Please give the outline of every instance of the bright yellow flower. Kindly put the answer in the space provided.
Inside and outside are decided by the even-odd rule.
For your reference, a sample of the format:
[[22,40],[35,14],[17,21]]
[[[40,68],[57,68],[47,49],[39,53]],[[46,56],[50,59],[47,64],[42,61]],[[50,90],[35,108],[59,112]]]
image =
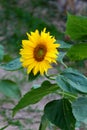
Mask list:
[[56,59],[58,54],[58,50],[56,49],[60,46],[59,44],[55,44],[55,40],[56,41],[54,37],[50,36],[50,35],[49,31],[47,34],[46,32],[46,28],[44,28],[44,29],[40,34],[38,30],[34,31],[36,32],[31,32],[31,34],[28,34],[27,32],[28,38],[30,40],[22,40],[22,49],[20,49],[20,52],[21,56],[20,61],[21,61],[24,68],[27,68],[27,73],[30,73],[32,70],[35,76],[39,71],[42,76],[45,73],[43,72],[47,73],[47,70],[52,67],[51,64],[51,63],[55,62],[56,64]]

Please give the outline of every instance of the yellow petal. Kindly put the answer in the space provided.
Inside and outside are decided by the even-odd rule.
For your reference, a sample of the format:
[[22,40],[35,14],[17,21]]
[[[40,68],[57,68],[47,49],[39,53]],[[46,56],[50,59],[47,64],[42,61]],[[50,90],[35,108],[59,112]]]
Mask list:
[[[22,66],[25,68],[27,68],[27,73],[29,73],[33,70],[34,75],[36,75],[39,71],[41,75],[44,75],[44,72],[48,72],[46,71],[53,66],[49,65],[54,62],[56,63],[56,58],[57,58],[59,53],[57,49],[60,45],[55,43],[56,39],[52,36],[51,36],[49,32],[46,32],[46,28],[44,28],[43,31],[42,30],[40,34],[38,30],[34,31],[36,32],[31,32],[29,35],[27,32],[28,40],[22,40],[22,48],[21,48],[19,53],[20,53],[21,56],[20,61],[22,62]],[[42,59],[38,60],[39,59],[35,56],[39,53],[37,52],[40,51],[39,48],[42,49],[43,49],[44,45],[46,49],[46,52],[44,54]],[[37,49],[36,51],[34,50]]]

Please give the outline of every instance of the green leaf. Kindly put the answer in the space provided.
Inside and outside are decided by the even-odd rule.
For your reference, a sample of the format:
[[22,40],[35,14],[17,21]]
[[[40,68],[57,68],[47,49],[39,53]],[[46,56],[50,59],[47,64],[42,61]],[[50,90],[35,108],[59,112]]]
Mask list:
[[72,87],[70,83],[69,85],[68,78],[62,75],[58,75],[56,79],[56,81],[60,88],[64,90],[62,91],[69,92],[75,94],[79,92],[77,91],[73,88],[73,85]]
[[86,58],[87,58],[87,43],[81,43],[73,45],[69,50],[68,49],[67,56],[72,60],[82,60]]
[[57,61],[65,66],[66,66],[63,61],[64,56],[65,58],[66,52],[59,52],[59,54],[57,60]]
[[28,81],[29,80],[31,82],[40,76],[40,73],[37,73],[35,76],[32,71],[31,71],[29,75]]
[[39,130],[46,130],[47,126],[48,126],[49,122],[45,115],[43,115],[41,119],[41,121],[40,125]]
[[14,82],[10,80],[0,80],[0,92],[7,96],[11,98],[19,99],[21,96],[20,90],[17,84]]
[[73,113],[77,121],[85,121],[83,120],[87,119],[87,97],[81,97],[79,98],[75,101],[72,103],[72,107]]
[[41,100],[42,98],[48,94],[49,94],[57,90],[58,88],[59,87],[55,84],[52,84],[48,81],[44,81],[41,86],[42,87],[40,87],[36,89],[32,88],[34,89],[31,89],[31,91],[27,92],[21,99],[17,105],[13,108],[13,115],[19,110],[31,104],[34,104]]
[[17,126],[18,128],[18,130],[23,130],[24,126],[23,128],[23,124],[22,121],[21,123],[19,119],[15,120],[13,120],[9,119],[8,122],[9,125],[12,126]]
[[6,63],[11,61],[12,60],[12,56],[9,54],[5,54],[3,58],[3,62],[5,62]]
[[1,128],[0,129],[0,130],[4,130],[10,125],[7,125]]
[[46,114],[47,119],[57,126],[63,130],[75,130],[75,119],[72,113],[72,110],[70,102],[66,99],[62,99],[58,100],[55,100],[50,102],[45,106],[44,110],[45,116]]
[[60,44],[60,47],[58,48],[65,49],[69,49],[72,45],[63,41],[59,40],[55,41],[59,44]]
[[70,39],[77,40],[85,40],[86,39],[87,41],[87,17],[77,16],[69,14],[68,13],[68,18],[66,26],[66,34],[70,36],[72,38]]
[[4,54],[4,49],[2,45],[0,45],[0,61],[3,60]]
[[8,71],[14,71],[19,69],[22,68],[22,65],[20,61],[20,58],[16,58],[16,59],[11,61],[6,64],[0,66],[0,68],[4,69]]
[[56,80],[59,87],[60,86],[64,91],[68,92],[77,93],[82,92],[83,93],[87,93],[87,78],[82,74],[78,71],[74,69],[70,68],[65,69],[60,75],[58,75]]

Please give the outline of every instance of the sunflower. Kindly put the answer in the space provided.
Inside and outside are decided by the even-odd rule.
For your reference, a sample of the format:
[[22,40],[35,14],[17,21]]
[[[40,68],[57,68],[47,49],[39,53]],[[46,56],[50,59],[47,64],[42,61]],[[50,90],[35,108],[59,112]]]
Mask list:
[[27,72],[28,74],[32,71],[35,76],[39,71],[42,76],[43,74],[48,72],[46,71],[50,68],[52,68],[51,63],[55,62],[56,64],[56,59],[58,54],[58,50],[57,49],[60,45],[59,43],[55,44],[55,38],[51,36],[49,32],[46,33],[46,28],[44,28],[43,31],[42,30],[40,34],[38,30],[34,31],[36,32],[31,32],[31,34],[28,34],[27,32],[28,40],[22,40],[22,49],[20,49],[20,54],[21,56],[20,61],[22,62],[22,66],[25,68],[27,68]]

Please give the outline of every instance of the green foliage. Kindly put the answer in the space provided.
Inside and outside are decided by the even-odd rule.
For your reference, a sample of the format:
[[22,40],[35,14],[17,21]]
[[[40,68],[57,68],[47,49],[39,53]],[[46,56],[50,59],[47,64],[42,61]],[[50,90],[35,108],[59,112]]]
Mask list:
[[18,130],[23,130],[23,124],[18,120],[14,121],[16,120],[8,120],[8,123],[13,126],[16,126],[20,129]]
[[[80,44],[76,44],[71,47],[67,53],[67,56],[72,60],[82,60],[87,58],[87,43],[78,43]],[[78,50],[78,51],[77,52],[77,50]]]
[[29,75],[28,81],[29,80],[31,82],[40,76],[40,73],[38,73],[34,76],[33,72],[31,71]]
[[57,40],[56,42],[60,44],[60,47],[58,48],[65,49],[69,49],[72,45],[61,40]]
[[72,113],[72,110],[70,102],[66,99],[61,99],[59,100],[55,100],[50,102],[45,106],[44,111],[45,114],[49,121],[50,121],[57,126],[63,130],[74,130],[75,126],[75,119]]
[[60,47],[59,47],[61,50],[59,53],[57,60],[57,61],[66,67],[66,66],[63,61],[64,57],[65,57],[67,52],[64,50],[67,50],[71,48],[72,46],[72,45],[63,41],[59,40],[57,40],[56,43],[60,44]]
[[9,126],[7,125],[1,128],[0,129],[1,130],[3,130]]
[[[50,23],[51,24],[48,24],[43,20],[34,16],[33,16],[32,12],[28,11],[25,10],[24,7],[22,9],[18,4],[19,2],[15,0],[11,1],[8,1],[4,0],[6,1],[1,0],[0,3],[3,8],[0,13],[1,13],[0,17],[1,23],[7,23],[6,25],[2,24],[1,29],[2,27],[1,32],[1,34],[4,35],[5,39],[1,41],[1,43],[6,45],[6,48],[10,54],[14,52],[14,53],[18,54],[19,50],[21,46],[21,41],[26,38],[26,32],[34,31],[34,30],[38,28],[38,30],[42,30],[45,26],[47,29],[47,31],[50,31],[52,35],[56,36],[57,37],[59,38],[57,39],[62,39],[64,35],[64,34],[59,31],[54,25]],[[39,2],[34,0],[33,4],[39,4],[37,3]],[[26,5],[28,9],[29,8],[28,5]],[[40,2],[43,3],[43,1]],[[45,3],[47,3],[46,0]],[[7,28],[10,27],[10,29]],[[9,49],[10,48],[12,49]]]
[[77,100],[72,103],[72,105],[73,113],[77,121],[85,121],[83,120],[87,119],[87,97],[79,97]]
[[2,61],[4,56],[4,49],[2,45],[0,45],[0,61]]
[[64,91],[74,93],[84,92],[82,93],[87,93],[87,78],[82,74],[76,70],[71,68],[69,68],[65,69],[60,75],[58,75],[56,80],[59,87],[60,86]]
[[20,63],[20,58],[17,58],[11,61],[6,64],[4,64],[0,65],[0,69],[1,68],[8,71],[14,71],[22,68],[21,61]]
[[64,58],[66,54],[66,52],[60,52],[58,56],[57,61],[63,65],[66,66],[63,61]]
[[[25,10],[14,5],[17,5],[17,0],[12,0],[14,1],[9,0],[8,2],[6,1],[1,0],[1,5],[6,8],[4,8],[3,14],[1,17],[0,21],[4,24],[4,19],[8,21],[7,23],[9,23],[11,30],[12,33],[9,32],[8,27],[9,26],[5,26],[4,31],[6,33],[5,36],[6,41],[4,40],[0,41],[3,43],[0,46],[0,61],[4,62],[7,58],[6,62],[8,63],[0,63],[0,69],[4,69],[6,71],[16,71],[20,69],[23,69],[19,58],[12,60],[9,54],[4,54],[4,50],[2,45],[7,45],[6,49],[9,48],[9,45],[13,47],[12,52],[13,50],[16,52],[14,48],[14,47],[18,50],[20,47],[21,40],[25,38],[25,32],[28,32],[33,31],[37,28],[40,32],[45,26],[49,32],[50,31],[52,35],[53,35],[59,40],[55,41],[60,44],[59,50],[59,54],[57,60],[57,62],[61,63],[63,67],[62,68],[59,64],[58,69],[58,73],[56,74],[46,75],[46,74],[43,76],[49,80],[44,80],[41,85],[36,85],[35,83],[31,89],[31,90],[26,93],[21,98],[21,93],[18,84],[11,80],[6,79],[5,80],[3,76],[0,80],[0,92],[6,96],[6,97],[10,97],[12,100],[17,99],[19,99],[19,102],[14,107],[12,110],[14,116],[17,112],[23,108],[36,103],[40,101],[43,97],[51,93],[56,93],[58,96],[58,100],[54,100],[50,102],[47,103],[44,109],[44,114],[42,117],[40,125],[39,130],[45,130],[48,126],[49,122],[50,122],[55,126],[59,127],[62,130],[75,130],[75,123],[79,121],[82,122],[87,119],[87,77],[84,75],[79,71],[75,69],[68,67],[69,63],[68,62],[66,66],[65,58],[65,56],[67,60],[67,57],[74,61],[78,61],[82,62],[82,60],[87,59],[87,17],[77,16],[69,14],[68,15],[66,30],[66,36],[67,34],[70,38],[70,39],[69,43],[63,41],[64,35],[64,33],[62,33],[56,29],[54,25],[50,24],[48,24],[44,21],[40,19],[33,16],[32,13],[28,12]],[[34,76],[33,71],[28,75],[28,82],[32,82],[38,78],[39,76],[40,78],[40,73]],[[48,2],[46,0],[40,1],[31,0],[34,7],[38,5],[48,5]],[[21,124],[17,121],[14,122],[10,120],[9,119],[8,124],[13,125],[18,125],[19,129],[23,128]],[[7,126],[3,127],[1,130],[5,129]],[[15,18],[16,20],[16,25],[15,22]],[[72,43],[70,42],[73,41]],[[60,95],[60,100],[59,98]]]
[[80,16],[76,16],[74,15],[68,14],[68,18],[66,28],[66,34],[70,36],[71,39],[76,40],[87,40],[87,17]]
[[48,120],[44,114],[41,119],[41,121],[40,125],[39,130],[45,130],[47,128],[49,120],[48,122]]
[[21,99],[17,105],[13,108],[13,112],[14,114],[13,115],[19,110],[31,104],[34,104],[41,100],[42,98],[48,94],[49,94],[56,91],[58,88],[59,87],[55,84],[52,84],[48,81],[44,81],[39,88],[35,89],[34,88],[30,90],[32,91],[27,92]]
[[32,0],[32,5],[33,3],[34,7],[40,6],[44,7],[42,6],[47,6],[48,5],[48,1],[50,0],[46,1],[48,0],[41,0],[35,1],[37,0]]
[[18,99],[21,97],[21,93],[19,88],[17,84],[14,82],[10,80],[0,80],[0,92],[7,96],[11,98]]

